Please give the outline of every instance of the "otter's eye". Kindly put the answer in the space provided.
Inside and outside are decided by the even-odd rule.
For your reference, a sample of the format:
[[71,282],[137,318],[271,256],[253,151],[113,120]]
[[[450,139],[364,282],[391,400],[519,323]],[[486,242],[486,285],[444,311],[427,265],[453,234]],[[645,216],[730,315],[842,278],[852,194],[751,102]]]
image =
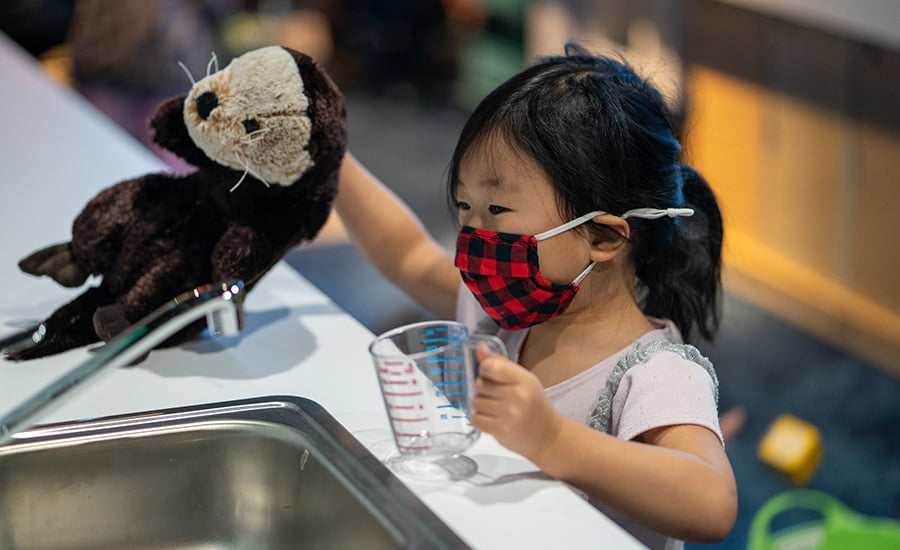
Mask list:
[[210,90],[200,95],[195,99],[198,114],[203,120],[207,120],[213,111],[218,105],[218,99],[216,94]]
[[246,119],[242,121],[242,123],[245,129],[246,133],[250,134],[251,133],[256,131],[260,129],[260,126],[257,120],[252,118],[250,119]]

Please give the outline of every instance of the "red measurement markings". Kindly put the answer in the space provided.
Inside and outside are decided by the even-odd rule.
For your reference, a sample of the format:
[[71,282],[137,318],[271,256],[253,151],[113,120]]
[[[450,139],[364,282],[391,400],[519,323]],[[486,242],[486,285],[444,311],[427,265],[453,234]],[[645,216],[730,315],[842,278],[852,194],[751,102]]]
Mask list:
[[384,394],[391,397],[417,396],[421,396],[424,394],[420,391],[416,392],[389,392],[385,391]]
[[405,418],[392,416],[390,417],[392,421],[403,422],[420,422],[427,421],[427,417]]
[[408,374],[403,371],[397,370],[392,370],[385,368],[379,368],[378,371],[383,374],[388,374],[392,376],[402,376],[406,374]]

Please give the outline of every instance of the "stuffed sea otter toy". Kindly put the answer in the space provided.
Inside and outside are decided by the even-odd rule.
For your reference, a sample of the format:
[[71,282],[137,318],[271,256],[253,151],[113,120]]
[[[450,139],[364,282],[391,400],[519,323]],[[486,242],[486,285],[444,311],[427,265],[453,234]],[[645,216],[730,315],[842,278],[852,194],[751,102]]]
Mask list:
[[[8,359],[19,360],[41,357],[102,340],[108,341],[177,295],[202,285],[236,279],[244,280],[247,291],[293,247],[316,236],[328,217],[337,191],[339,169],[347,144],[346,113],[342,94],[322,68],[310,56],[277,45],[251,51],[233,60],[227,67],[195,83],[188,94],[162,102],[150,123],[154,141],[198,168],[186,176],[158,172],[118,183],[95,196],[74,220],[71,241],[36,251],[18,264],[28,274],[49,276],[65,287],[79,287],[91,276],[99,276],[101,281],[58,310],[6,352]],[[206,326],[203,320],[166,342],[167,346],[184,340]]]

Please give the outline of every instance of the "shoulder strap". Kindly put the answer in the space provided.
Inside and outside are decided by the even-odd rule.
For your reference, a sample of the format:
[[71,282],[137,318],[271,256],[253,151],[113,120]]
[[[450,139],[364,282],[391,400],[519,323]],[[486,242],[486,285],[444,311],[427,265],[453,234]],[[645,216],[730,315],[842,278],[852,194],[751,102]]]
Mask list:
[[666,340],[656,340],[646,344],[636,344],[621,357],[612,371],[603,389],[600,394],[598,403],[590,420],[590,426],[604,433],[609,433],[611,421],[613,400],[622,379],[629,369],[642,363],[652,354],[662,351],[674,352],[684,359],[694,362],[705,369],[709,374],[713,381],[715,389],[715,400],[718,405],[719,391],[718,379],[712,364],[708,358],[702,355],[697,348],[689,344],[673,343]]

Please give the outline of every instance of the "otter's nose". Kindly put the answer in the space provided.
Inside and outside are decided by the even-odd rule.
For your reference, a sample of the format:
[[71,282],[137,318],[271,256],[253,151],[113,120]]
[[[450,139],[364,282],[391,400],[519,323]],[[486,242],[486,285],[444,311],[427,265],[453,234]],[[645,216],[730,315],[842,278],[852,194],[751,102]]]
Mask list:
[[196,99],[196,103],[198,115],[205,120],[209,117],[211,113],[218,105],[218,99],[215,93],[211,91],[207,91],[200,95]]

